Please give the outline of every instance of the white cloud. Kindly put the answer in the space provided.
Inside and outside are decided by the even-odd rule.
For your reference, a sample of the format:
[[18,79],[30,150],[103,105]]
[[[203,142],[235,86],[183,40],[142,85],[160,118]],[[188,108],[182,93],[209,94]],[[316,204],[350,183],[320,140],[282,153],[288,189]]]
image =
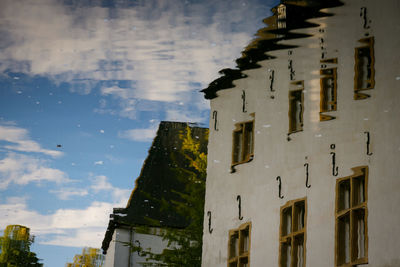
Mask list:
[[126,99],[133,98],[133,90],[129,89],[131,88],[124,89],[117,86],[114,86],[110,87],[105,87],[101,88],[101,91],[102,95],[111,95],[119,98]]
[[29,226],[36,229],[36,231],[41,231],[46,232],[50,225],[51,221],[50,216],[38,214],[37,212],[28,210],[26,202],[26,198],[20,197],[11,197],[13,198],[8,198],[6,204],[0,204],[0,225],[19,224]]
[[101,161],[96,161],[95,160],[94,165],[103,165],[104,163],[104,162],[100,160]]
[[[122,88],[117,85],[107,85],[100,90],[104,96],[112,96],[120,102],[116,113],[111,109],[105,109],[102,103],[96,112],[114,114],[133,119],[137,117],[135,109],[138,100],[157,101],[170,103],[184,102],[199,103],[203,97],[198,91],[218,76],[218,70],[229,67],[235,67],[234,59],[240,56],[240,51],[252,38],[252,34],[256,32],[254,22],[248,17],[259,18],[259,23],[269,9],[265,3],[249,0],[244,8],[241,0],[227,1],[205,1],[199,4],[173,0],[142,1],[133,8],[128,7],[120,8],[117,4],[113,11],[116,17],[109,19],[109,9],[104,7],[80,6],[76,12],[72,12],[62,1],[50,0],[3,0],[0,15],[5,23],[0,28],[9,41],[2,50],[0,72],[8,69],[33,75],[45,75],[57,83],[68,82],[71,91],[87,94],[100,83],[105,80],[125,80],[127,85]],[[197,108],[206,109],[206,105],[198,105]],[[166,106],[154,106],[157,110]]]
[[126,207],[126,203],[127,203],[129,198],[132,191],[131,189],[127,189],[117,188],[114,187],[112,191],[112,196],[114,200],[118,202],[122,202],[124,199],[125,201],[124,205],[121,206]]
[[68,200],[74,197],[81,197],[89,195],[95,195],[101,193],[102,195],[106,194],[110,194],[110,199],[114,202],[120,203],[126,201],[129,197],[131,190],[127,189],[123,189],[115,187],[109,182],[107,177],[103,175],[94,176],[90,174],[91,185],[84,187],[66,187],[64,186],[60,188],[54,190],[50,190],[50,192],[56,195],[59,199],[64,200]]
[[20,185],[25,185],[33,182],[37,183],[48,182],[53,182],[59,184],[68,182],[72,181],[68,177],[68,175],[60,170],[47,167],[47,161],[35,158],[30,156],[13,153],[9,153],[6,158],[0,160],[0,189],[5,189],[12,183]]
[[[74,246],[79,247],[87,245],[95,247],[99,247],[107,226],[109,214],[111,214],[114,203],[94,202],[88,207],[83,209],[61,209],[52,214],[48,215],[41,214],[35,211],[30,211],[27,206],[25,199],[21,199],[19,203],[13,202],[4,204],[0,204],[0,225],[17,224],[25,225],[31,228],[32,233],[37,236],[37,243],[65,246]],[[103,236],[97,236],[100,232]]]
[[80,196],[84,196],[88,195],[88,190],[83,188],[74,188],[62,187],[61,189],[57,190],[50,190],[50,192],[56,195],[59,199],[64,200],[68,200],[72,198],[70,197]]
[[131,88],[120,88],[116,86],[111,87],[104,87],[100,89],[102,95],[106,96],[110,96],[118,102],[118,106],[119,110],[118,112],[112,108],[107,108],[107,103],[103,101],[101,105],[100,103],[100,108],[94,108],[94,112],[101,114],[119,115],[119,116],[128,118],[133,120],[137,118],[137,109],[143,107],[137,99],[136,99],[134,94],[135,90]]
[[0,141],[5,141],[13,144],[7,144],[2,147],[11,150],[25,152],[31,152],[42,153],[54,157],[58,157],[64,154],[60,151],[52,150],[42,148],[38,143],[30,139],[28,131],[25,129],[13,126],[6,125],[0,125]]
[[81,229],[71,230],[64,230],[63,233],[59,234],[54,237],[50,238],[44,238],[38,242],[41,244],[48,245],[64,246],[73,247],[101,247],[102,241],[104,237],[106,229],[103,225],[102,227],[82,227]]
[[30,210],[27,205],[27,199],[22,197],[11,197],[7,199],[6,203],[0,204],[0,225],[19,224],[28,226],[36,237],[36,242],[40,244],[80,247],[86,246],[99,247],[105,234],[109,219],[109,215],[112,211],[113,207],[121,207],[125,206],[129,197],[129,190],[106,186],[113,194],[113,202],[102,202],[94,201],[89,206],[78,209],[59,209],[51,214],[42,214],[36,211]]
[[118,133],[118,137],[128,139],[133,141],[142,142],[151,142],[154,138],[156,134],[157,130],[157,128],[153,126],[152,127],[143,129],[133,129],[122,131]]
[[101,191],[108,191],[113,189],[114,187],[108,182],[108,178],[106,176],[102,175],[101,175],[93,178],[92,181],[91,189],[95,192],[97,193]]
[[125,199],[127,200],[129,197],[131,190],[127,189],[123,189],[115,187],[109,182],[107,177],[103,175],[99,175],[92,178],[92,184],[90,187],[90,189],[97,193],[104,191],[106,191],[111,192],[113,200],[117,202],[121,202]]
[[166,111],[166,120],[169,121],[187,122],[194,123],[202,122],[204,119],[204,117],[199,114],[194,114],[188,110],[184,110],[186,111],[184,112],[181,110],[173,109],[171,109]]
[[51,217],[51,223],[52,227],[56,228],[67,229],[78,229],[82,227],[105,227],[108,223],[108,216],[104,216],[104,213],[108,213],[112,211],[113,203],[99,202],[93,202],[90,206],[84,209],[60,209],[55,212]]

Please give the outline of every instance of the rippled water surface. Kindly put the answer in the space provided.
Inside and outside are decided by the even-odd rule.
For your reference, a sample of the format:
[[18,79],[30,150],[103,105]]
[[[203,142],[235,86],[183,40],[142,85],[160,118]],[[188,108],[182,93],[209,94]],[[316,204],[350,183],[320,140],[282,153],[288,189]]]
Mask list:
[[[360,90],[355,92],[356,97],[364,98],[371,76],[371,57],[367,46],[374,34],[367,10],[352,10],[353,6],[337,1],[301,1],[302,5],[288,5],[283,9],[276,0],[192,1],[159,0],[141,1],[117,0],[113,1],[43,0],[1,0],[0,8],[0,228],[13,224],[27,225],[36,238],[33,248],[46,266],[62,266],[85,246],[100,247],[112,208],[125,206],[160,121],[179,121],[196,123],[208,127],[209,111],[208,99],[214,98],[218,91],[232,88],[235,80],[246,77],[246,71],[260,67],[260,62],[286,56],[291,81],[304,74],[301,65],[308,65],[307,72],[323,76],[324,98],[317,113],[325,120],[335,119],[334,111],[337,107],[335,83],[333,69],[341,64],[333,60],[339,53],[326,44],[327,33],[335,33],[343,27],[361,28],[359,39],[365,39],[363,47],[360,43],[359,82]],[[275,96],[273,82],[277,74],[274,69],[267,69],[266,92],[272,100]],[[346,20],[335,19],[336,7],[346,8]],[[312,57],[298,55],[305,46],[315,51]],[[277,7],[278,16],[271,17],[271,7]],[[315,58],[318,63],[309,68]],[[329,25],[324,24],[329,17]]]
[[274,1],[120,1],[2,0],[0,6],[0,229],[10,224],[20,224],[28,226],[36,237],[33,249],[46,266],[62,266],[85,246],[100,247],[112,208],[125,206],[160,121],[187,121],[208,126],[208,102],[199,91],[219,76],[218,71],[226,67],[235,68],[234,61],[259,28],[263,26],[262,19],[269,15]]

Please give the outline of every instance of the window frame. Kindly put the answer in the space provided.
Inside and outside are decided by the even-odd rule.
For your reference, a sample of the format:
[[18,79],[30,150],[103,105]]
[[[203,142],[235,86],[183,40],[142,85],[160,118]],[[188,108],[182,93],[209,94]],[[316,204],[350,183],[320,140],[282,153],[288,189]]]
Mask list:
[[277,28],[280,29],[286,28],[287,12],[287,8],[286,5],[282,4],[279,4],[276,9],[277,17]]
[[[294,247],[295,243],[296,237],[303,236],[303,263],[302,267],[306,267],[306,250],[307,218],[307,198],[306,197],[302,198],[288,201],[286,204],[280,207],[280,217],[279,240],[279,251],[278,266],[282,267],[282,248],[284,244],[288,243],[288,240],[290,240],[291,249],[290,262],[290,266],[297,266],[297,262],[292,260],[295,253]],[[303,202],[304,206],[304,224],[302,228],[295,231],[295,228],[298,227],[296,222],[295,222],[297,218],[295,212],[296,205]],[[284,211],[289,208],[291,208],[291,223],[290,227],[291,227],[290,233],[284,234]]]
[[[235,124],[235,129],[232,134],[232,158],[231,167],[248,162],[252,160],[254,156],[254,147],[255,139],[254,141],[255,135],[254,136],[255,129],[255,119]],[[246,144],[246,125],[248,125],[249,124],[253,125],[252,126],[251,135],[251,139],[252,141],[249,148],[246,151],[245,147],[247,146]],[[236,150],[238,146],[237,141],[236,134],[241,132],[240,144],[241,148],[240,153],[240,157],[238,161],[236,161]]]
[[[326,121],[331,120],[336,118],[330,115],[324,114],[322,113],[328,112],[332,112],[337,111],[337,67],[332,67],[328,68],[324,68],[320,69],[320,115],[320,121]],[[332,88],[327,87],[325,81],[331,79],[333,86]],[[332,61],[337,63],[337,58],[333,58]],[[334,99],[329,100],[327,95],[329,95]],[[331,94],[327,93],[331,89]],[[329,60],[325,60],[326,63]]]
[[[355,52],[354,57],[355,57],[354,70],[355,71],[354,76],[354,100],[363,100],[371,96],[361,91],[374,89],[375,85],[375,67],[374,44],[374,36],[357,40],[364,45],[355,48]],[[370,74],[370,79],[363,80],[361,76],[362,73],[361,68],[360,52],[360,51],[364,49],[369,49],[369,54],[370,62],[369,67],[367,70]],[[370,86],[363,87],[361,86],[362,82],[366,82]]]
[[[251,222],[247,222],[237,227],[239,228],[229,230],[228,244],[227,265],[228,267],[232,267],[232,263],[233,265],[236,261],[236,267],[241,267],[240,262],[243,259],[247,259],[247,267],[250,267],[250,260],[251,238],[251,229],[252,225]],[[231,257],[231,237],[237,234],[238,235],[237,242],[238,242],[237,255]],[[246,229],[248,230],[248,240],[247,249],[248,250],[244,251],[243,246],[243,236],[242,232],[247,230]]]
[[[368,264],[368,206],[367,208],[368,200],[368,172],[369,174],[368,166],[361,166],[352,168],[353,174],[349,176],[343,177],[336,180],[335,212],[335,267],[354,267],[363,264]],[[340,250],[339,241],[340,236],[339,229],[339,220],[348,215],[349,219],[349,236],[348,240],[349,258],[349,262],[341,263],[339,261],[339,248]],[[358,248],[355,243],[358,239],[358,234],[357,229],[354,229],[355,212],[363,210],[364,214],[364,257],[358,258],[354,258],[356,249],[358,253]],[[345,181],[349,181],[349,206],[341,208],[340,203],[340,187]],[[364,180],[363,196],[364,200],[362,203],[355,203],[354,198],[357,192],[354,185],[356,180],[363,176]]]
[[[289,106],[288,112],[289,122],[289,128],[288,133],[289,135],[295,133],[303,131],[304,127],[304,80],[299,80],[301,81],[297,81],[291,82],[291,87],[294,89],[289,90],[288,94]],[[299,115],[299,120],[296,119],[296,116],[293,116],[293,113],[296,114],[296,107],[292,104],[293,102],[293,94],[300,92],[300,103],[301,109]],[[299,127],[295,126],[299,125]]]

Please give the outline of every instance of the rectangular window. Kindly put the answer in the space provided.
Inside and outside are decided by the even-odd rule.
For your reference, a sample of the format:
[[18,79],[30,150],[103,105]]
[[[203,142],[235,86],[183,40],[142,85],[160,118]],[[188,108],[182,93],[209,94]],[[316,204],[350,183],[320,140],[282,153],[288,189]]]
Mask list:
[[367,191],[368,169],[367,165],[362,167],[353,168],[354,174],[350,176],[338,179],[336,182],[336,223],[335,252],[335,266],[339,266],[354,267],[359,265],[368,263],[367,250],[368,252],[367,217]]
[[286,28],[286,6],[284,4],[280,4],[277,8],[277,25],[278,29]]
[[236,129],[233,133],[233,146],[232,161],[232,165],[240,164],[241,163],[250,161],[253,157],[254,143],[254,121],[249,121],[251,122],[240,123],[236,125]]
[[249,267],[250,242],[251,230],[251,222],[242,225],[237,229],[229,230],[228,256],[228,267]]
[[334,119],[335,117],[322,113],[327,112],[337,111],[337,68],[327,68],[325,69],[321,69],[320,72],[321,77],[320,80],[320,121],[325,121]]
[[290,84],[297,89],[291,90],[289,92],[289,134],[293,133],[304,130],[303,129],[303,122],[304,100],[304,96],[303,92],[304,88],[304,81],[297,81]]
[[355,65],[354,88],[354,99],[357,100],[364,99],[369,97],[369,95],[361,92],[361,91],[373,89],[375,84],[375,80],[374,78],[375,74],[374,65],[375,60],[374,55],[374,37],[368,37],[358,41],[366,45],[355,48]]
[[279,267],[305,267],[305,261],[306,219],[306,199],[300,199],[298,200],[290,201],[285,205],[281,207],[280,239]]

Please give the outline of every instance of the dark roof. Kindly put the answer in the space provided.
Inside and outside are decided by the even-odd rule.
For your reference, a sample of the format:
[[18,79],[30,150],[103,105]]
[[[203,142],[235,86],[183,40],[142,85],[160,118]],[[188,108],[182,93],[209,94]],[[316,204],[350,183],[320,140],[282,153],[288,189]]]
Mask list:
[[[268,55],[267,52],[278,50],[295,48],[296,46],[283,44],[281,41],[286,40],[309,37],[309,34],[294,33],[293,30],[314,27],[318,27],[319,25],[307,21],[312,18],[331,16],[332,14],[321,12],[322,9],[343,5],[342,1],[336,0],[281,0],[281,3],[276,7],[271,9],[273,15],[262,21],[268,26],[258,30],[256,37],[242,52],[242,56],[236,60],[237,68],[233,69],[224,69],[219,72],[222,76],[211,82],[208,87],[202,90],[206,99],[212,99],[217,97],[217,91],[234,87],[233,82],[235,80],[247,77],[242,71],[253,69],[260,68],[259,61],[266,60],[274,58],[274,56]],[[286,13],[285,18],[279,18],[277,8],[280,4],[284,4],[286,8]],[[278,22],[285,24],[285,27],[278,27]]]
[[110,216],[109,224],[102,245],[103,253],[106,253],[115,228],[126,226],[130,227],[140,225],[160,227],[166,227],[183,228],[187,226],[188,222],[174,210],[172,205],[161,208],[161,199],[165,199],[169,202],[180,199],[179,195],[173,192],[183,192],[186,184],[177,178],[175,168],[189,168],[186,160],[179,152],[182,146],[182,139],[178,136],[189,126],[191,130],[192,138],[200,140],[200,150],[205,153],[207,152],[208,129],[195,126],[196,125],[179,122],[170,122],[162,121],[160,125],[141,170],[139,177],[135,181],[135,187],[132,192],[126,208],[114,208],[113,212]]

